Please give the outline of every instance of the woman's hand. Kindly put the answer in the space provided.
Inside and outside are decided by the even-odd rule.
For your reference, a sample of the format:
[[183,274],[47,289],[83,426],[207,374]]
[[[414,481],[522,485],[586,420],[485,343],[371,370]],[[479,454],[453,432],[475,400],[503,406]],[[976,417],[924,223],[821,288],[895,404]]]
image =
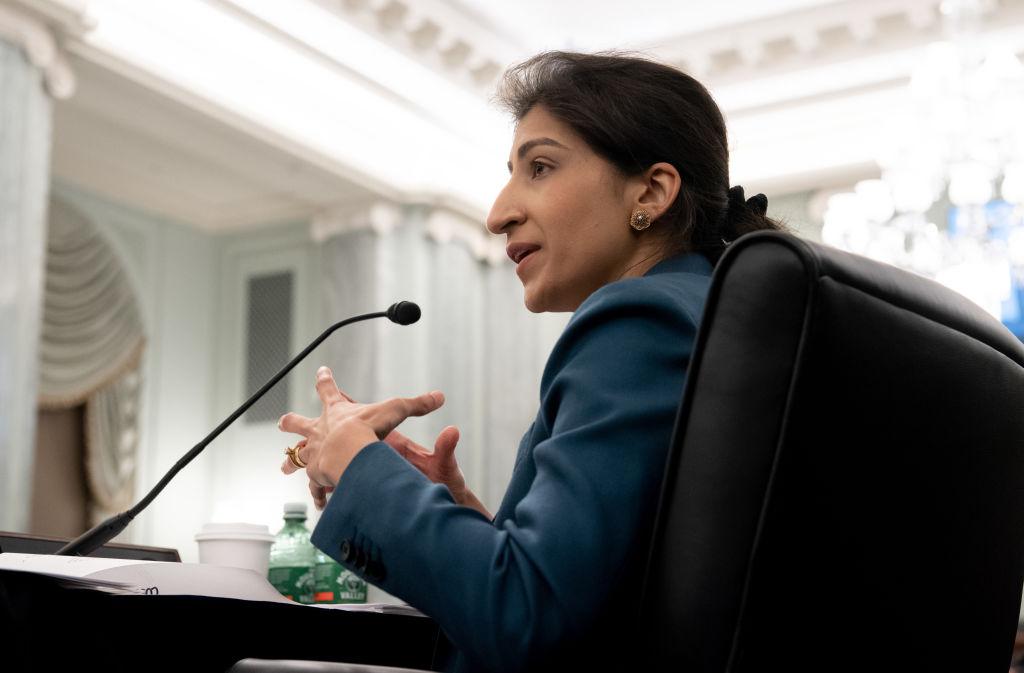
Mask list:
[[[394,430],[383,439],[388,444],[432,481],[447,486],[457,503],[467,490],[464,476],[455,459],[454,452],[460,436],[458,428],[454,426],[446,426],[436,438],[433,452],[428,451],[425,447],[412,440],[397,430]],[[346,393],[339,389],[339,394],[347,401],[354,404],[359,404]]]
[[[327,493],[334,488],[353,458],[367,445],[391,434],[398,425],[410,416],[421,416],[431,413],[444,404],[444,396],[437,391],[411,398],[395,398],[372,404],[356,404],[340,392],[328,367],[321,367],[317,373],[316,388],[324,408],[319,418],[313,420],[294,413],[284,414],[279,423],[279,429],[301,435],[305,438],[299,442],[298,456],[300,461],[306,464],[305,470],[310,480],[310,489],[316,505],[321,508]],[[291,474],[299,469],[287,458],[280,467],[285,474]]]
[[[494,518],[466,485],[464,476],[455,458],[454,451],[460,437],[457,426],[446,426],[436,438],[433,452],[429,451],[397,430],[391,431],[383,440],[432,481],[446,486],[457,504],[468,506],[478,510],[489,519]],[[326,504],[326,496],[334,490],[333,486],[323,486],[310,478],[309,488],[315,505],[321,511]],[[353,404],[359,404],[342,390],[337,390],[344,400]],[[285,461],[292,471],[297,469],[289,461]],[[306,440],[302,439],[299,446],[305,445]]]
[[415,442],[396,430],[389,434],[384,440],[401,455],[433,482],[443,484],[448,488],[456,502],[460,502],[467,489],[464,476],[455,458],[454,451],[459,439],[459,429],[454,426],[446,426],[436,438],[433,452],[429,451],[423,446]]
[[411,440],[396,430],[385,439],[395,450],[432,481],[446,486],[457,504],[473,508],[480,512],[489,520],[493,520],[493,516],[466,485],[464,476],[455,459],[454,451],[459,439],[459,429],[454,426],[448,426],[441,431],[435,442],[434,452],[430,452],[424,447]]

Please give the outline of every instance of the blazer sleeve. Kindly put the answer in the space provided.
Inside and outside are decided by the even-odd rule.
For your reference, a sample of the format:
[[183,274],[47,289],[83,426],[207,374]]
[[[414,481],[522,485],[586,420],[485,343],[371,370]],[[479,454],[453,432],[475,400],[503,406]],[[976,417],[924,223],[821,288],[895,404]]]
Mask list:
[[566,643],[584,636],[607,604],[612,588],[624,581],[639,587],[637,552],[643,557],[659,491],[668,447],[698,322],[671,291],[633,278],[603,287],[579,308],[553,350],[542,378],[539,423],[547,425],[548,437],[533,448],[536,478],[509,518],[494,524],[473,509],[456,505],[445,486],[433,484],[382,441],[367,445],[352,461],[323,512],[312,538],[315,545],[350,569],[433,617],[468,660],[489,670],[527,670]]

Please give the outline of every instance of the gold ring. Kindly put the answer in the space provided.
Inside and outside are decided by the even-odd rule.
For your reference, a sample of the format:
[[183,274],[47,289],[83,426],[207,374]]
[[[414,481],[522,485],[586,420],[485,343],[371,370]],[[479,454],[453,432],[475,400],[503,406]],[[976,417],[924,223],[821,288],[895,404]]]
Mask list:
[[285,451],[289,459],[294,466],[299,469],[303,469],[308,465],[302,461],[298,454],[301,446],[297,444],[296,446],[287,448]]

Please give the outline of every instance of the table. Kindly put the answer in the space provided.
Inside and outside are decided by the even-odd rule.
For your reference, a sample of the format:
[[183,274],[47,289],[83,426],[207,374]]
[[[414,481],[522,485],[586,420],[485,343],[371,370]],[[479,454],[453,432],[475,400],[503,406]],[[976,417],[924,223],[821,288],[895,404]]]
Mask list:
[[54,578],[28,573],[0,570],[0,632],[4,641],[0,669],[5,672],[63,670],[142,671],[224,671],[240,659],[248,657],[272,659],[304,659],[363,663],[431,669],[440,633],[436,623],[425,617],[344,611],[278,603],[195,596],[166,595],[160,596],[118,595],[92,590],[67,588]]

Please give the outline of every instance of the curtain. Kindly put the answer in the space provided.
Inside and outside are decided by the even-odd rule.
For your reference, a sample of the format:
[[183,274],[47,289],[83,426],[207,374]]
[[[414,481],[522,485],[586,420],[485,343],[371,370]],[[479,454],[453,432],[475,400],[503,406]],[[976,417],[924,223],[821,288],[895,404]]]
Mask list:
[[90,498],[90,517],[93,524],[132,505],[134,479],[139,429],[140,364],[145,341],[142,322],[134,293],[117,256],[94,225],[86,217],[56,197],[50,201],[43,317],[39,348],[39,405],[44,408],[66,408],[85,403],[85,466]]

